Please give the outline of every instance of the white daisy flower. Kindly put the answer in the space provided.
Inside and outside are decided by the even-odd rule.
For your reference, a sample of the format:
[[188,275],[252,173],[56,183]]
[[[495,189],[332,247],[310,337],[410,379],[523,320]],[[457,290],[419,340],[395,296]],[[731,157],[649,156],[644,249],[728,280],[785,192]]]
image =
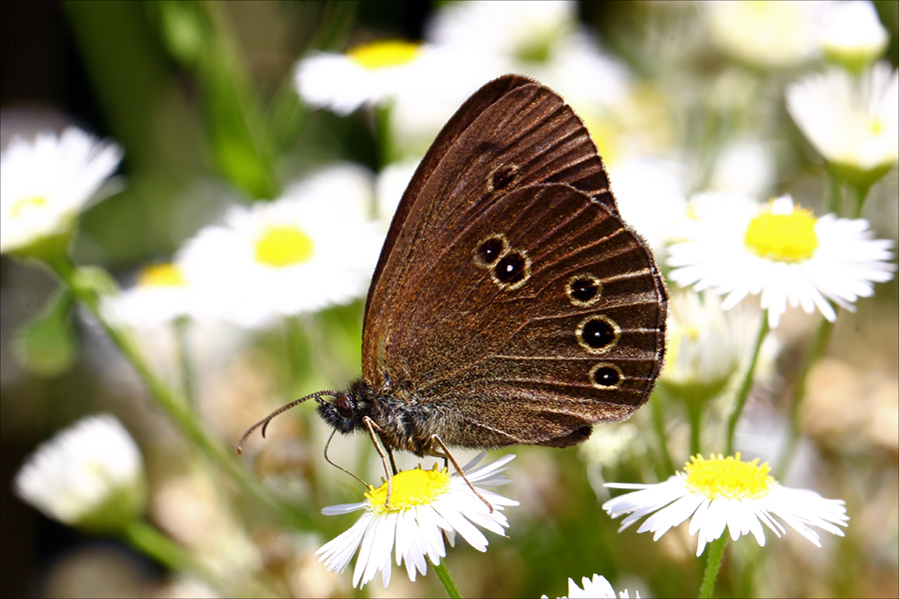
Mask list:
[[641,156],[634,154],[615,161],[609,167],[613,190],[622,216],[650,245],[658,258],[667,255],[667,241],[671,238],[675,227],[683,217],[686,204],[685,179],[685,167],[680,161]]
[[338,166],[288,189],[282,198],[271,202],[258,202],[250,207],[234,207],[225,215],[225,224],[204,228],[178,253],[178,260],[188,280],[204,289],[203,296],[217,299],[207,307],[213,315],[246,326],[260,326],[277,317],[290,316],[348,302],[364,295],[383,240],[383,233],[368,215],[372,192],[371,174],[366,185],[360,184],[358,167]]
[[15,136],[3,151],[0,165],[0,252],[26,251],[43,241],[68,236],[74,227],[75,216],[86,207],[103,184],[117,168],[122,156],[122,150],[114,143],[98,140],[78,128],[68,127],[59,135],[48,132],[39,133],[32,141]]
[[427,574],[426,556],[435,565],[445,556],[444,536],[453,546],[456,533],[460,534],[471,546],[480,551],[485,552],[489,542],[477,526],[503,536],[508,521],[502,512],[505,506],[516,506],[518,502],[486,490],[483,486],[496,486],[510,482],[501,474],[515,455],[507,455],[492,463],[474,468],[484,456],[483,452],[462,468],[466,476],[493,508],[492,512],[460,476],[436,469],[428,470],[417,469],[400,472],[393,477],[390,507],[385,507],[388,483],[366,493],[364,502],[333,506],[322,510],[328,516],[364,510],[362,517],[348,530],[316,551],[328,570],[342,572],[359,549],[353,577],[354,586],[366,585],[381,570],[384,588],[389,585],[394,551],[397,566],[405,564],[410,580],[415,581],[417,573]]
[[857,79],[842,69],[834,68],[822,74],[813,74],[788,86],[786,90],[787,108],[802,132],[827,161],[845,170],[860,171],[857,176],[872,180],[877,179],[899,161],[899,74],[887,63],[879,61]]
[[773,1],[739,2],[720,1],[696,3],[699,7],[707,12],[711,41],[739,62],[764,68],[791,68],[799,66],[817,57],[819,49],[818,38],[823,3],[778,0]]
[[598,104],[612,106],[620,102],[628,88],[629,76],[626,68],[601,52],[593,35],[582,29],[577,18],[577,3],[568,1],[548,2],[517,1],[499,2],[455,2],[443,6],[429,25],[427,36],[436,46],[467,49],[477,63],[489,62],[497,76],[509,72],[527,75],[554,89],[578,110]]
[[436,74],[428,72],[426,55],[431,51],[421,44],[400,40],[383,40],[366,44],[349,50],[346,54],[328,53],[316,53],[300,60],[295,68],[294,81],[299,95],[312,106],[326,108],[345,116],[364,105],[375,105],[392,99],[414,86],[423,84],[422,78],[430,75],[431,79]]
[[707,399],[714,396],[724,388],[733,373],[737,371],[745,355],[751,348],[758,325],[757,310],[724,310],[719,295],[709,292],[699,294],[689,290],[678,290],[671,293],[670,308],[667,328],[668,334],[666,364],[659,381],[677,396],[696,400]]
[[716,540],[728,529],[732,540],[751,533],[762,547],[766,544],[763,523],[779,538],[787,531],[779,518],[815,545],[821,547],[819,534],[810,527],[815,527],[839,536],[845,536],[839,526],[847,526],[848,518],[843,501],[824,498],[814,491],[782,487],[768,473],[770,469],[767,463],[759,465],[757,459],[743,463],[738,452],[735,457],[712,456],[707,461],[701,456],[693,456],[683,470],[662,483],[652,484],[607,483],[606,487],[637,490],[605,502],[602,507],[614,518],[627,514],[619,530],[623,530],[644,516],[651,514],[638,529],[638,533],[649,531],[654,533],[653,540],[657,540],[669,530],[690,518],[689,535],[698,535],[697,556],[701,555],[707,543]]
[[84,418],[39,447],[26,461],[15,478],[14,489],[18,496],[52,518],[66,524],[94,531],[114,531],[134,518],[145,508],[146,490],[142,458],[138,447],[127,431],[116,418],[108,413]]
[[[592,578],[582,577],[582,583],[583,589],[578,586],[571,577],[568,580],[568,595],[562,599],[592,599],[596,598],[613,599],[627,599],[629,596],[627,589],[617,594],[616,594],[613,587],[606,578],[595,573]],[[640,598],[639,591],[634,595],[638,599]],[[549,599],[544,594],[541,599]]]
[[827,57],[832,61],[842,65],[853,71],[857,71],[880,57],[886,48],[889,40],[889,33],[881,23],[877,12],[872,3],[865,1],[843,1],[830,4],[826,7],[823,15],[824,19],[820,42]]
[[387,231],[401,199],[423,157],[419,156],[411,159],[392,163],[388,165],[378,173],[376,184],[376,195],[377,219],[382,224],[385,235]]
[[[190,285],[181,267],[175,262],[150,264],[139,271],[133,286],[115,295],[102,298],[101,308],[109,320],[138,328],[150,328],[173,321],[181,317],[191,317],[204,312],[202,302],[195,288]],[[214,301],[214,296],[207,300]]]
[[830,322],[836,320],[836,313],[828,299],[851,311],[856,299],[873,295],[873,282],[883,282],[892,278],[891,241],[874,239],[866,220],[841,219],[832,214],[817,219],[810,211],[795,207],[790,196],[783,196],[761,205],[743,197],[705,195],[690,204],[691,217],[684,223],[679,242],[670,245],[668,263],[673,268],[668,277],[682,286],[693,285],[697,291],[709,289],[726,296],[722,305],[726,311],[750,294],[760,295],[761,307],[767,310],[771,328],[776,327],[787,305],[800,306],[809,314],[817,308]]

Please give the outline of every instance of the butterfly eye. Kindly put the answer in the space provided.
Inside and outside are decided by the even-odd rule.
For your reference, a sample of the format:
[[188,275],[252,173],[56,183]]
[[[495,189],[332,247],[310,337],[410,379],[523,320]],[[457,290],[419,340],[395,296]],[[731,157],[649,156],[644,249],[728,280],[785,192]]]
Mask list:
[[624,377],[619,368],[613,364],[607,363],[599,363],[592,368],[589,375],[591,382],[597,388],[607,389],[616,388]]
[[620,334],[620,330],[617,324],[606,316],[590,316],[579,324],[576,333],[577,339],[579,344],[590,353],[602,353],[617,343]]
[[495,263],[507,250],[508,244],[503,236],[492,236],[481,242],[477,247],[475,253],[475,260],[481,266],[487,267]]
[[513,185],[518,180],[519,172],[518,166],[512,163],[508,163],[500,166],[494,169],[488,177],[488,192],[500,191]]
[[497,283],[504,288],[514,289],[521,286],[530,275],[530,262],[526,255],[520,252],[514,251],[508,253],[499,260],[493,268],[493,274]]
[[355,408],[354,404],[348,396],[344,394],[340,394],[335,397],[332,405],[334,406],[340,416],[346,418],[350,418],[354,416]]
[[570,279],[566,287],[566,293],[573,306],[587,306],[593,304],[601,297],[602,291],[602,285],[599,279],[591,275],[577,275]]

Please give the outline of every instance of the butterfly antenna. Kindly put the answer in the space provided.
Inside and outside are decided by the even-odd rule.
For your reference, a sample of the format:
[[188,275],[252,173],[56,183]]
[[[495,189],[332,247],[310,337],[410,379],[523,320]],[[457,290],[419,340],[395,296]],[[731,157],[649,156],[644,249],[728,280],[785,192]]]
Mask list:
[[320,391],[306,396],[296,400],[276,410],[249,428],[240,439],[237,448],[237,453],[242,454],[242,445],[251,434],[258,428],[262,427],[261,435],[265,438],[265,431],[270,421],[277,416],[301,403],[311,399],[317,399],[322,396],[330,396],[335,397],[341,394],[339,391]]

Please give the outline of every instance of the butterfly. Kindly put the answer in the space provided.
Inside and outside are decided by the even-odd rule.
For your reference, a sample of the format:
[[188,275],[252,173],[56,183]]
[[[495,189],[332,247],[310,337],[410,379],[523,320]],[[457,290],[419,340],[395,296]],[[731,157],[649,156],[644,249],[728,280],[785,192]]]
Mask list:
[[495,448],[512,445],[571,446],[587,440],[595,423],[623,420],[647,401],[664,362],[667,297],[665,285],[648,244],[621,219],[601,157],[583,123],[558,94],[534,80],[509,74],[489,82],[469,98],[442,129],[416,171],[395,213],[367,295],[362,342],[362,377],[343,391],[320,391],[283,407],[247,431],[242,440],[281,412],[311,398],[317,401],[319,414],[337,433],[368,432],[385,460],[396,450],[451,458],[448,447]]

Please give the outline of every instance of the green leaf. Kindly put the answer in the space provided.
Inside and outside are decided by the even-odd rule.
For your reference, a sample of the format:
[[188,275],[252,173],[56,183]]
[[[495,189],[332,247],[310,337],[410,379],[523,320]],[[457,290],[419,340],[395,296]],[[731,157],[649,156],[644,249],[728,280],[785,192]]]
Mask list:
[[17,332],[13,346],[15,356],[26,370],[39,376],[48,377],[56,376],[70,369],[76,358],[76,340],[69,316],[75,299],[67,289],[61,288],[50,297],[43,310],[33,319],[23,324]]

